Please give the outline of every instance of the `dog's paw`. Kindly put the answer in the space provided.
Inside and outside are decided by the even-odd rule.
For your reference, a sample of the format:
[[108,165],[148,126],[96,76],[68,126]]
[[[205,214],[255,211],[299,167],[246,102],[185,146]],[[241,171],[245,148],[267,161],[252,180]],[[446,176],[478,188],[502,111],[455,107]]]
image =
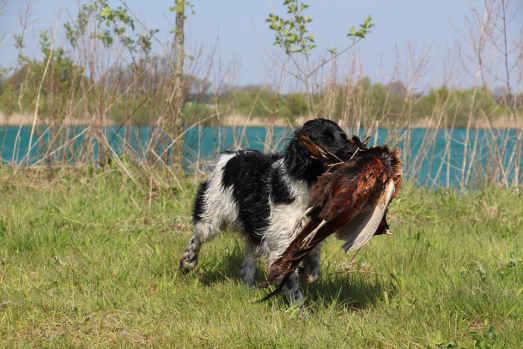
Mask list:
[[246,285],[251,288],[254,288],[256,285],[256,281],[254,276],[249,274],[243,273],[241,271],[240,275],[242,282]]
[[186,253],[181,259],[179,263],[179,270],[184,274],[189,272],[195,268],[197,264],[198,260],[196,255],[192,254],[193,255],[189,254]]
[[304,278],[306,283],[310,284],[318,280],[318,279],[320,275],[319,271],[315,270],[304,274]]
[[306,283],[310,284],[318,280],[320,275],[320,271],[319,267],[312,267],[309,265],[305,265],[305,267],[300,268],[299,271],[299,275],[301,276],[301,280]]
[[304,302],[305,298],[302,292],[299,288],[300,287],[296,287],[296,288],[288,290],[285,292],[288,303],[292,305],[301,304]]
[[256,276],[256,269],[254,265],[244,263],[240,271],[240,277],[243,283],[252,288],[256,286],[255,274]]

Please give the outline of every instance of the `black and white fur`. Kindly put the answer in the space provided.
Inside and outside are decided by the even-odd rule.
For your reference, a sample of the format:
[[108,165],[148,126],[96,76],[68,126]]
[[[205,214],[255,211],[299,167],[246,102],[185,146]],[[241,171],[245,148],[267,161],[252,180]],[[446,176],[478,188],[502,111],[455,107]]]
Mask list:
[[[319,176],[326,170],[321,160],[312,158],[306,149],[296,141],[299,133],[305,133],[313,141],[341,158],[354,147],[347,139],[346,135],[336,123],[326,119],[316,119],[307,122],[295,132],[283,154],[263,154],[257,151],[245,150],[224,153],[219,158],[207,181],[201,184],[197,193],[193,214],[193,233],[180,263],[180,270],[187,272],[196,266],[201,245],[217,235],[225,225],[236,228],[246,237],[245,257],[241,269],[241,277],[245,283],[254,287],[257,257],[262,254],[267,255],[269,267],[291,243],[291,233],[302,217],[308,206],[309,190]],[[304,274],[309,283],[319,278],[319,248],[310,253],[304,261]],[[294,274],[287,283],[285,292],[291,303],[304,297],[299,288],[298,275]]]

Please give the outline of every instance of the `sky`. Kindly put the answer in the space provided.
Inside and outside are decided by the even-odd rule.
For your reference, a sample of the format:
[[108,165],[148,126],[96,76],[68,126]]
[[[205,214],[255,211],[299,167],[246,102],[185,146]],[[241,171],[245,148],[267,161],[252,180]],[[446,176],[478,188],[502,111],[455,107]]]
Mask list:
[[[310,8],[307,14],[312,16],[311,32],[315,35],[318,46],[316,55],[322,54],[332,47],[343,48],[349,44],[345,35],[350,26],[360,24],[366,15],[371,15],[375,24],[371,34],[346,56],[341,57],[338,63],[340,71],[349,69],[352,57],[357,56],[363,74],[375,81],[410,80],[418,66],[412,62],[424,57],[427,61],[422,70],[423,79],[416,82],[418,89],[444,84],[449,69],[458,73],[457,84],[471,85],[475,83],[474,74],[466,71],[457,56],[457,45],[468,35],[465,20],[472,6],[478,5],[483,1],[475,0],[440,0],[436,1],[404,0],[309,0]],[[189,54],[200,48],[205,52],[215,51],[221,65],[234,72],[235,83],[242,85],[268,83],[272,82],[275,70],[275,57],[281,57],[278,50],[273,47],[273,35],[265,21],[269,12],[282,13],[282,0],[193,0],[195,14],[189,14],[186,27]],[[38,54],[38,33],[45,28],[57,32],[58,41],[63,40],[63,22],[75,15],[79,2],[68,0],[32,0],[31,27],[27,34],[27,54],[34,56]],[[129,8],[149,28],[159,28],[158,38],[163,41],[169,36],[175,18],[168,10],[173,0],[127,0]],[[0,46],[0,66],[14,66],[17,54],[13,48],[12,34],[19,31],[18,17],[23,11],[25,0],[5,0],[7,4],[0,16],[0,33],[4,34]],[[521,14],[516,13],[511,19],[511,37],[522,36],[523,9],[521,5]],[[162,48],[156,45],[155,50],[159,52]]]

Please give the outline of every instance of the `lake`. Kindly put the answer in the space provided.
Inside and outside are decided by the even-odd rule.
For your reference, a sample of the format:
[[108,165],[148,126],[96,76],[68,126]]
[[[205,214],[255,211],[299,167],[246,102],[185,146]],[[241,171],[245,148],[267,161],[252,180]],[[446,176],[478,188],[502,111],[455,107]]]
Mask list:
[[[522,183],[523,179],[523,129],[427,129],[423,128],[407,129],[380,129],[371,130],[361,129],[347,133],[355,133],[362,137],[369,133],[371,145],[387,143],[402,150],[405,176],[413,180],[419,185],[429,187],[472,187],[480,185],[488,178],[494,178],[501,183]],[[35,164],[72,163],[89,160],[87,153],[95,157],[98,152],[98,143],[92,142],[92,152],[86,152],[87,135],[90,130],[81,126],[68,127],[56,133],[45,127],[39,127],[31,138],[31,126],[0,126],[0,160],[5,164]],[[189,175],[197,170],[205,171],[220,152],[241,147],[267,151],[282,151],[292,131],[288,128],[278,127],[271,129],[260,127],[207,127],[201,126],[188,129],[183,136],[184,168]],[[151,147],[149,143],[156,130],[149,126],[113,126],[102,129],[113,152],[119,155],[126,153],[138,159],[144,159],[148,149],[153,149],[158,154],[162,154],[169,141],[163,142],[163,148],[159,145]],[[28,152],[30,140],[33,145]]]

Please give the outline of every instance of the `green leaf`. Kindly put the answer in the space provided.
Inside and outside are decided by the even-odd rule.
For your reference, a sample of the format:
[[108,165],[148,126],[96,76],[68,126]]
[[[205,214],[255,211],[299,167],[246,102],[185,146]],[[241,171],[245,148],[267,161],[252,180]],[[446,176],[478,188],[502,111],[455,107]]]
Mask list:
[[109,19],[111,18],[113,13],[112,10],[109,6],[106,6],[101,10],[100,15],[101,17],[105,19]]

